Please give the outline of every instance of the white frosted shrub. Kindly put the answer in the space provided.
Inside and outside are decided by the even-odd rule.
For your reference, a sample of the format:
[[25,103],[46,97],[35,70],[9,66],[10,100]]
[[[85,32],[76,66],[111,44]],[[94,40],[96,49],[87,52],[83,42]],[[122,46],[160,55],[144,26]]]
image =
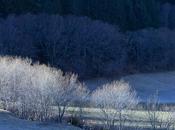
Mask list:
[[91,100],[93,104],[97,107],[101,109],[103,117],[104,117],[106,125],[109,129],[113,129],[113,128],[115,124],[115,120],[119,119],[119,129],[121,130],[123,123],[123,121],[122,123],[124,117],[123,112],[125,110],[132,109],[137,105],[138,101],[135,91],[132,90],[129,84],[124,82],[125,81],[116,81],[109,84],[107,84],[96,90],[92,94]]
[[32,120],[39,120],[43,121],[50,118],[53,113],[53,109],[52,111],[54,105],[59,106],[59,114],[61,109],[63,105],[64,110],[61,116],[61,121],[63,117],[66,107],[71,104],[85,97],[87,90],[84,86],[79,83],[76,76],[74,74],[64,75],[62,71],[43,65],[36,64],[32,64],[31,60],[27,59],[14,58],[8,57],[1,57],[0,60],[0,98],[5,110],[6,109],[9,110],[17,114],[19,117]]

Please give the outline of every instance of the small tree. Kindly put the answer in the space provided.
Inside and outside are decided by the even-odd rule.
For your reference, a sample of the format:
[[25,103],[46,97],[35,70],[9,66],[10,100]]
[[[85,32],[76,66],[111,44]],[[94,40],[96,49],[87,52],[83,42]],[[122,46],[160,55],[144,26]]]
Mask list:
[[131,109],[135,106],[136,106],[138,102],[135,91],[132,91],[131,88],[128,83],[126,83],[123,81],[116,81],[112,83],[104,85],[103,87],[96,90],[92,95],[92,103],[94,104],[101,109],[102,112],[105,120],[109,129],[113,129],[115,121],[118,117],[119,121],[119,130],[121,130],[123,126],[123,115],[122,111],[124,110]]
[[[84,85],[78,82],[77,77],[76,75],[72,74],[68,74],[63,77],[59,77],[59,78],[63,78],[62,80],[58,79],[55,81],[59,81],[59,84],[54,85],[56,86],[51,86],[50,90],[52,95],[53,101],[53,105],[56,105],[58,109],[58,112],[59,122],[62,123],[62,120],[64,116],[66,110],[68,106],[76,102],[82,101],[83,100],[87,97],[88,93],[88,91]],[[61,81],[63,82],[60,82]]]
[[160,105],[158,97],[158,92],[156,92],[156,94],[150,97],[147,102],[147,113],[148,119],[150,123],[153,130],[155,130],[159,127],[158,123],[159,121],[159,113],[158,112]]
[[174,127],[175,118],[173,116],[173,112],[168,111],[167,113],[166,111],[166,114],[161,113],[162,111],[160,107],[159,96],[158,97],[158,92],[157,90],[156,95],[155,93],[152,97],[151,95],[147,102],[147,117],[150,124],[153,130],[156,130],[160,128],[164,129],[169,130]]

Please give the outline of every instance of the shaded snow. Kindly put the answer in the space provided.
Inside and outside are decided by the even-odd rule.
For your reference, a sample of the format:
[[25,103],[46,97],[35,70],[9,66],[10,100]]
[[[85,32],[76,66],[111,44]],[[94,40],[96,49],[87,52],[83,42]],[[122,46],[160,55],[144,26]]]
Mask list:
[[[159,98],[161,102],[164,102],[175,103],[175,72],[169,72],[165,73],[161,73],[145,74],[138,74],[126,76],[122,77],[122,79],[128,82],[137,92],[141,100],[146,100],[151,95],[155,94],[158,89],[159,93]],[[111,82],[115,79],[106,79],[102,78],[104,79],[99,79],[89,80],[85,82],[88,87],[92,90],[93,90],[102,85],[109,82]]]
[[18,119],[11,115],[12,114],[6,111],[0,110],[0,130],[80,130],[80,129],[70,126],[66,126],[55,124],[43,124],[38,122],[34,122],[22,120]]

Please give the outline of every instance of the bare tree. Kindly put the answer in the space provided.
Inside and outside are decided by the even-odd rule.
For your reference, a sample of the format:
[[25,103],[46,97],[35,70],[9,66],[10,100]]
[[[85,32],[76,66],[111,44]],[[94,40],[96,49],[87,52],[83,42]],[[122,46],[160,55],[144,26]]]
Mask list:
[[92,95],[92,103],[94,104],[101,109],[102,112],[108,128],[111,129],[113,128],[115,124],[114,124],[116,119],[119,119],[119,130],[122,130],[123,124],[123,110],[126,110],[131,109],[135,106],[136,106],[138,102],[137,100],[136,93],[133,91],[132,90],[128,83],[126,83],[122,81],[116,81],[112,83],[104,85],[103,87],[96,90]]
[[150,123],[153,130],[156,130],[158,127],[159,118],[159,114],[158,111],[160,106],[158,96],[158,91],[156,94],[150,97],[150,99],[148,99],[147,103],[148,119]]
[[[77,79],[77,76],[73,74],[69,74],[65,76],[64,76],[62,81],[61,84],[57,84],[56,86],[53,86],[50,88],[53,99],[54,104],[56,105],[58,109],[58,115],[60,124],[61,123],[66,110],[68,106],[76,102],[77,102],[81,101],[85,99],[88,93],[88,90],[82,85],[84,84],[79,83]],[[57,81],[59,81],[58,79]]]
[[148,120],[150,124],[152,129],[155,130],[160,128],[168,130],[172,129],[174,126],[175,118],[173,116],[173,112],[168,111],[164,111],[164,114],[163,111],[161,109],[159,99],[158,91],[157,90],[156,94],[155,94],[148,99],[147,104],[147,114]]

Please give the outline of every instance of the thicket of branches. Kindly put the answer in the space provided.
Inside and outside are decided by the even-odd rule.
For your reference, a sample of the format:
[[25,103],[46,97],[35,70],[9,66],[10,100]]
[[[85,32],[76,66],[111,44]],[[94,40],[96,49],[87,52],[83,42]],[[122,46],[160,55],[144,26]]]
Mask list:
[[[123,81],[116,81],[102,86],[90,94],[88,90],[85,85],[81,83],[77,80],[77,76],[73,74],[65,74],[60,70],[43,65],[38,64],[40,63],[33,64],[30,59],[24,59],[12,57],[0,57],[0,104],[3,109],[8,110],[17,115],[18,117],[29,120],[33,120],[46,121],[54,119],[61,123],[66,115],[68,116],[71,112],[66,111],[70,107],[73,111],[73,106],[77,110],[77,106],[81,110],[75,112],[83,114],[83,110],[82,107],[87,107],[88,104],[93,108],[101,110],[99,116],[104,122],[103,126],[110,130],[115,129],[123,130],[126,126],[128,119],[134,114],[136,107],[139,102],[136,93],[129,84]],[[160,106],[157,98],[152,98],[153,100],[148,101],[146,118],[154,129],[161,128],[165,128],[169,129],[173,127],[174,117],[171,112],[167,114],[171,114],[166,117],[167,120],[160,116],[158,111]],[[79,120],[83,119],[83,117],[75,117]]]
[[53,119],[57,121],[62,122],[68,107],[83,107],[83,104],[87,105],[87,102],[90,106],[92,101],[93,108],[95,106],[101,109],[105,116],[104,117],[107,122],[108,127],[114,126],[116,118],[120,118],[120,128],[122,127],[123,115],[122,110],[130,109],[134,108],[137,104],[137,100],[135,92],[131,90],[130,86],[126,83],[122,81],[117,81],[110,84],[107,84],[93,92],[91,96],[88,90],[85,85],[79,82],[76,75],[72,74],[65,74],[60,70],[46,66],[47,65],[41,65],[38,63],[34,64],[30,59],[24,59],[13,57],[0,57],[0,103],[2,108],[13,113],[19,117],[23,119],[32,120],[47,121]]
[[92,93],[91,101],[96,107],[100,108],[102,114],[105,122],[104,121],[104,126],[105,124],[107,128],[111,130],[116,129],[116,123],[118,120],[118,130],[123,130],[124,125],[125,121],[126,120],[128,115],[123,113],[126,110],[130,110],[134,108],[138,103],[138,99],[135,91],[132,90],[128,83],[126,83],[123,81],[116,81],[109,84],[104,85],[100,88],[99,88]]
[[[59,122],[62,122],[63,117],[66,110],[69,105],[76,105],[77,107],[87,98],[88,92],[85,86],[78,81],[76,75],[72,74],[65,74],[60,70],[48,67],[44,65],[35,64],[31,64],[31,60],[8,57],[1,57],[0,60],[0,100],[2,105],[4,109],[8,110],[14,113],[21,118],[32,120],[39,120],[44,121],[49,119],[52,117],[58,117]],[[55,111],[55,107],[57,108]]]
[[[28,14],[19,16],[11,15],[4,19],[0,19],[0,55],[12,55],[16,56],[29,57],[36,61],[40,61],[42,63],[48,64],[54,67],[62,69],[65,72],[73,72],[79,74],[80,78],[91,78],[103,76],[107,76],[120,75],[124,73],[129,73],[155,71],[167,71],[175,68],[175,58],[174,54],[175,50],[174,40],[175,36],[175,31],[167,28],[163,28],[155,29],[151,28],[130,32],[123,33],[115,26],[99,21],[94,21],[86,17],[64,16],[42,14],[34,15]],[[163,18],[165,26],[167,22]]]

